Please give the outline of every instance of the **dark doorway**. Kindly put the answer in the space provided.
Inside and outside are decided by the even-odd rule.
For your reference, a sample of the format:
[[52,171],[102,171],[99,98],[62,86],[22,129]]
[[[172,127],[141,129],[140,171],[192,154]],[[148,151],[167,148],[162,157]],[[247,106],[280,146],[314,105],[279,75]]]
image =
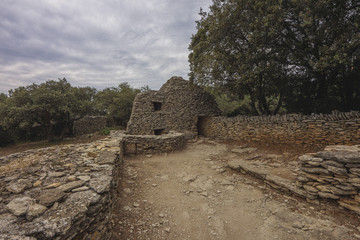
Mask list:
[[155,111],[160,111],[162,107],[162,103],[160,102],[153,102],[154,110]]
[[160,135],[164,134],[164,129],[155,129],[154,131],[154,135]]
[[197,127],[198,135],[203,136],[205,136],[205,130],[204,126],[206,118],[207,117],[201,116],[199,117],[198,118]]

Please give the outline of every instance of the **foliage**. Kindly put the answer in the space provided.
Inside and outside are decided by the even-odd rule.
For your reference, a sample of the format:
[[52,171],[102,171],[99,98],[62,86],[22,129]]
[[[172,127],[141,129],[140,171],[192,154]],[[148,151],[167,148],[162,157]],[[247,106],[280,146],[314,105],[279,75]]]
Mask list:
[[[0,113],[2,117],[0,120],[0,146],[20,140],[34,140],[46,138],[51,141],[57,138],[61,140],[64,136],[72,134],[72,127],[74,121],[81,118],[86,115],[106,115],[117,120],[118,123],[125,125],[131,114],[132,103],[136,95],[140,90],[131,88],[127,83],[122,83],[116,88],[107,88],[102,91],[97,92],[96,89],[89,87],[74,87],[64,78],[57,81],[50,80],[40,84],[25,85],[9,91],[9,96],[0,93]],[[108,133],[111,129],[104,129],[104,133]],[[150,89],[146,86],[143,90]]]
[[115,129],[111,127],[107,127],[103,129],[99,132],[103,135],[109,135],[111,131],[111,130]]
[[105,88],[104,90],[100,91],[96,94],[95,99],[97,111],[104,115],[115,119],[117,125],[121,125],[125,126],[129,119],[131,114],[133,102],[135,97],[140,91],[139,89],[135,89],[130,87],[128,83],[121,83],[117,88],[113,87],[109,88]]
[[189,58],[191,72],[190,79],[194,83],[215,87],[222,91],[238,95],[239,99],[250,98],[249,107],[253,114],[276,114],[283,104],[289,112],[328,112],[336,108],[343,111],[360,109],[360,30],[360,4],[354,0],[339,1],[323,0],[288,0],[276,1],[244,0],[213,0],[209,13],[200,11],[201,18],[197,23],[197,33],[193,35],[189,47],[191,51]]

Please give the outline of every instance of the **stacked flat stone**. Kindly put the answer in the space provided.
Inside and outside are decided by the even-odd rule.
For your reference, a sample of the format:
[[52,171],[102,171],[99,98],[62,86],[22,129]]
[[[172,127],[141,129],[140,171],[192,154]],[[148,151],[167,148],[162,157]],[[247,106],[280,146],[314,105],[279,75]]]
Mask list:
[[203,135],[211,138],[235,140],[246,142],[251,142],[255,141],[269,143],[273,143],[321,145],[323,146],[337,144],[356,144],[360,142],[360,112],[356,111],[352,111],[344,113],[340,112],[335,112],[331,114],[322,114],[304,115],[296,114],[268,116],[238,116],[234,117],[214,116],[210,116],[205,118],[202,123]]
[[[149,91],[143,92],[137,95],[134,101],[131,117],[127,126],[127,133],[133,135],[154,135],[154,130],[162,129],[164,134],[170,131],[185,133],[193,136],[198,134],[198,126],[199,118],[206,116],[212,116],[221,114],[217,104],[212,95],[211,95],[198,86],[192,85],[187,81],[179,77],[172,77],[161,87],[159,91]],[[157,108],[154,106],[156,105],[160,106]]]
[[360,145],[349,146],[342,145],[326,147],[324,151],[312,154],[307,154],[299,157],[302,172],[298,178],[300,185],[307,193],[306,197],[310,200],[315,200],[319,198],[324,198],[337,200],[340,205],[351,210],[355,211],[360,214]]
[[171,152],[183,149],[186,143],[185,134],[181,133],[171,132],[170,133],[163,135],[156,136],[152,135],[125,135],[125,134],[120,137],[120,141],[121,151],[122,155],[127,156],[135,154],[153,154],[158,153]]
[[108,138],[88,144],[67,145],[31,150],[3,157],[0,160],[0,239],[34,240],[39,239],[92,239],[97,240],[110,238],[108,228],[108,217],[112,207],[113,189],[115,187],[118,170],[119,141],[117,132],[112,132]]

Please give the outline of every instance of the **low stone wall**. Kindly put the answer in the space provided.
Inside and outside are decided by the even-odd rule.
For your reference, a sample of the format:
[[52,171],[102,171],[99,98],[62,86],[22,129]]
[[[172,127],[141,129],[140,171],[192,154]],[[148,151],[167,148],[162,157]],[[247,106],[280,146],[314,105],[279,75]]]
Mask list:
[[171,133],[157,136],[151,135],[127,135],[125,134],[121,137],[120,144],[122,150],[121,151],[123,155],[144,154],[151,154],[158,153],[175,151],[184,148],[186,141],[185,135],[181,133]]
[[310,200],[316,200],[319,198],[332,199],[336,200],[342,206],[360,214],[360,145],[350,146],[330,146],[326,147],[324,151],[312,154],[307,154],[299,157],[302,172],[298,178],[299,186],[306,191],[306,197]]
[[93,133],[101,130],[107,127],[107,118],[104,116],[86,116],[82,118],[73,122],[73,131],[74,135],[79,136],[85,134]]
[[112,207],[113,190],[117,182],[120,162],[118,161],[119,149],[119,141],[115,131],[108,138],[88,144],[65,145],[21,152],[0,158],[0,239],[34,240],[51,239],[59,240],[66,239],[89,239],[96,240],[111,239],[108,220]]
[[202,119],[200,128],[203,135],[210,138],[236,140],[247,142],[255,141],[259,142],[278,143],[288,143],[320,145],[345,144],[360,144],[360,112],[354,111],[353,112],[343,113],[323,114],[307,116],[301,115],[263,116],[239,116],[230,118],[226,117],[207,117]]

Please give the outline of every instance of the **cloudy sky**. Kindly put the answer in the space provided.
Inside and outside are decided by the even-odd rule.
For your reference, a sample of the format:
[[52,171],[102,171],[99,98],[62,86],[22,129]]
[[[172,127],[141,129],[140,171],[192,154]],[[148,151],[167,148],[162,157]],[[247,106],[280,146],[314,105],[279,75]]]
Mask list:
[[90,86],[99,89],[116,86],[122,82],[127,82],[134,87],[149,85],[151,89],[157,89],[168,79],[172,76],[183,76],[186,80],[189,70],[187,58],[189,53],[188,48],[191,35],[196,32],[195,20],[199,19],[198,14],[200,7],[207,10],[212,1],[208,0],[73,0],[69,1],[57,0],[0,0],[0,92],[6,93],[11,89],[35,83],[42,83],[49,79],[56,79],[65,77],[74,86]]

